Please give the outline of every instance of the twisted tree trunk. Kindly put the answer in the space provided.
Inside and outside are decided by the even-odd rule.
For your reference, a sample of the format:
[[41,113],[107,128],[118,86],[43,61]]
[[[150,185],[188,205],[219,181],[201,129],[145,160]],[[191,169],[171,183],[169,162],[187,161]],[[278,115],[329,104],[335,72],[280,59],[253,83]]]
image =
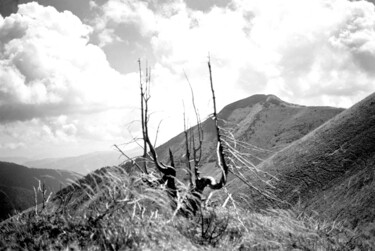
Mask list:
[[[226,161],[223,142],[221,138],[220,129],[218,125],[218,120],[216,106],[216,99],[213,85],[211,63],[208,61],[209,74],[210,78],[210,84],[213,102],[213,119],[215,123],[217,144],[216,154],[217,156],[217,164],[221,171],[221,176],[218,182],[214,177],[208,176],[200,177],[199,168],[202,153],[203,135],[203,131],[201,127],[199,118],[194,101],[194,95],[192,90],[192,98],[193,104],[196,114],[198,126],[198,146],[195,145],[194,131],[190,136],[191,142],[189,142],[188,131],[185,125],[184,131],[185,135],[186,157],[188,172],[190,172],[190,194],[184,203],[187,208],[181,208],[181,210],[186,211],[182,213],[191,213],[195,214],[200,208],[202,200],[202,196],[203,192],[206,187],[216,190],[223,188],[227,181],[227,177],[229,169],[228,165]],[[161,162],[158,157],[155,147],[150,140],[148,128],[148,102],[150,98],[147,87],[150,83],[150,76],[146,76],[146,88],[143,87],[142,79],[140,80],[141,100],[141,117],[144,148],[144,158],[148,147],[149,151],[149,156],[157,169],[160,173],[161,177],[158,183],[160,184],[164,184],[169,195],[172,201],[172,208],[176,210],[176,206],[178,197],[178,189],[176,185],[176,169],[171,150],[169,150],[171,164],[167,165]],[[194,169],[194,180],[193,180],[190,156],[190,148],[192,148]],[[144,165],[144,172],[147,173],[147,167]],[[139,78],[142,78],[141,73]]]

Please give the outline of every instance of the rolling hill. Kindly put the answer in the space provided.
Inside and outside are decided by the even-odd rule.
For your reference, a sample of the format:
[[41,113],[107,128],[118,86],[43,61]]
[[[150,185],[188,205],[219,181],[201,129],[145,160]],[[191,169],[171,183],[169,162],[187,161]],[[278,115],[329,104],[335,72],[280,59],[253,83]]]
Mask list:
[[39,180],[44,183],[48,194],[51,192],[56,192],[81,176],[78,175],[71,172],[57,170],[39,169],[34,169],[8,162],[0,162],[0,220],[5,219],[16,211],[21,211],[35,205],[35,199],[34,188],[38,188]]
[[[256,146],[252,148],[240,149],[253,156],[251,160],[255,165],[291,143],[299,139],[325,122],[343,111],[345,109],[330,107],[311,107],[292,104],[286,102],[273,95],[264,95],[260,94],[251,96],[228,105],[221,110],[218,115],[221,121],[221,126],[227,130],[230,130],[232,135],[236,140],[246,142],[247,145]],[[211,119],[207,119],[202,124],[204,134],[202,164],[201,172],[204,174],[212,173],[212,171],[217,171],[215,167],[216,153],[215,128]],[[160,157],[166,162],[168,161],[168,150],[171,149],[177,161],[184,162],[185,146],[184,134],[182,133],[157,148]]]
[[270,186],[258,182],[251,176],[247,174],[247,180],[256,184],[263,190],[271,191],[281,202],[272,202],[242,183],[234,182],[228,187],[233,194],[245,194],[249,200],[246,204],[262,208],[279,206],[288,207],[297,205],[306,212],[313,212],[325,219],[347,221],[352,228],[360,227],[365,228],[375,222],[375,178],[375,93],[331,119],[305,136],[289,145],[258,165],[258,169],[273,176],[270,180]]
[[[343,109],[330,107],[310,107],[292,104],[285,102],[273,95],[255,95],[226,106],[219,114],[221,121],[221,126],[232,133],[235,138],[256,146],[264,150],[245,149],[255,156],[252,161],[257,164],[291,143],[299,139],[325,122],[343,111]],[[75,157],[56,159],[48,159],[26,162],[27,166],[49,169],[58,169],[72,171],[82,174],[86,174],[101,167],[105,166],[116,165],[120,162],[118,153],[114,151],[112,152],[99,152]],[[201,172],[204,174],[215,174],[219,171],[215,166],[215,150],[216,144],[214,138],[214,129],[211,118],[201,123],[204,131],[203,154]],[[177,165],[184,161],[184,135],[181,133],[164,144],[158,147],[157,150],[160,156],[164,161],[168,161],[167,155],[169,147],[171,148],[177,160]],[[37,186],[34,179],[32,185],[27,185],[31,180],[21,180],[29,176],[23,176],[19,179],[10,179],[17,180],[18,184],[10,184],[0,179],[0,184],[9,188],[5,194],[15,194],[24,195],[29,198],[33,198],[33,186]],[[25,167],[16,167],[24,172],[44,172],[40,169],[29,169]],[[187,176],[184,169],[180,169],[178,177],[186,180]],[[29,200],[28,205],[34,202]],[[9,174],[5,174],[3,177],[9,176]],[[59,190],[55,186],[54,191]],[[9,196],[13,198],[18,196]],[[49,170],[50,173],[55,171]],[[18,203],[10,202],[14,204]]]
[[[274,95],[254,95],[230,104],[223,108],[219,115],[222,127],[231,131],[235,138],[260,147],[256,149],[242,149],[256,155],[252,160],[256,165],[263,159],[265,159],[294,141],[302,137],[325,122],[343,111],[345,109],[330,107],[310,107],[288,103],[283,101]],[[202,164],[200,171],[201,173],[209,175],[217,175],[220,171],[216,166],[216,141],[214,131],[215,129],[210,118],[201,123],[204,133]],[[177,169],[177,178],[187,182],[188,176],[185,167],[184,161],[185,147],[185,135],[181,133],[156,149],[161,159],[166,163],[169,161],[169,148],[173,151]],[[86,180],[91,185],[96,184],[96,182],[89,181],[106,171],[105,167],[86,176],[82,181]],[[129,162],[123,167],[131,173],[130,169],[136,170],[132,164]],[[72,192],[74,187],[65,189],[64,193]],[[54,164],[46,162],[46,166]]]

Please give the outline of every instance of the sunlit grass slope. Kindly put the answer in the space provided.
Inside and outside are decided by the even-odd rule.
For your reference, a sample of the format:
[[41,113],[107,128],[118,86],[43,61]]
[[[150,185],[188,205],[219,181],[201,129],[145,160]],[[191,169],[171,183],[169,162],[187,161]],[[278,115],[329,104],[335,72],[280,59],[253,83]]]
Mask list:
[[[88,176],[75,185],[60,192],[43,209],[41,205],[0,224],[0,245],[1,249],[54,250],[121,250],[294,250],[351,250],[356,247],[367,249],[368,244],[337,222],[326,222],[305,216],[294,209],[284,210],[272,210],[255,213],[239,208],[236,202],[230,200],[224,207],[208,205],[196,216],[184,217],[171,210],[168,198],[162,188],[151,188],[142,182],[142,177],[136,174],[130,176],[123,168],[106,168]],[[181,186],[181,198],[187,188]]]
[[[269,185],[259,184],[262,188],[274,193],[279,201],[272,203],[263,196],[252,192],[246,185],[234,186],[229,190],[235,194],[241,192],[245,194],[253,206],[272,207],[276,204],[285,208],[298,205],[306,212],[315,212],[323,218],[330,220],[346,220],[349,226],[354,229],[363,225],[372,225],[372,231],[374,231],[373,223],[375,219],[375,207],[374,198],[375,184],[374,179],[375,165],[375,93],[368,97],[349,109],[341,113],[304,137],[278,152],[258,166],[261,171],[269,173],[270,180]],[[248,180],[253,179],[248,174]]]

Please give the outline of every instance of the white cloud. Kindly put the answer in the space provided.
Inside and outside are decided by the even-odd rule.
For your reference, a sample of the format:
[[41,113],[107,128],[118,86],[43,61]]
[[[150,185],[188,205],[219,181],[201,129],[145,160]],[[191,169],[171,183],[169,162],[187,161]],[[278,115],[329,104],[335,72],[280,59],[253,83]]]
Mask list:
[[98,35],[99,44],[101,47],[123,40],[115,31],[119,24],[125,24],[138,26],[140,33],[145,36],[151,34],[156,28],[156,22],[154,13],[149,7],[148,2],[129,0],[112,0],[106,2],[100,6],[92,1],[91,8],[92,10],[97,12],[97,17],[92,21],[95,31]]
[[123,141],[126,135],[123,131],[123,126],[135,117],[131,113],[134,108],[135,99],[139,98],[133,94],[138,92],[138,84],[137,74],[129,74],[125,76],[111,68],[103,51],[97,46],[89,43],[89,37],[92,31],[91,27],[84,24],[70,12],[59,12],[51,7],[44,7],[34,2],[19,6],[19,12],[6,18],[0,18],[0,134],[2,155],[20,150],[20,154],[47,156],[62,156],[107,149],[110,145]]
[[[1,121],[27,120],[36,117],[41,117],[73,113],[94,112],[115,107],[120,107],[130,104],[125,102],[123,96],[131,88],[126,82],[126,78],[111,68],[103,51],[98,47],[88,42],[91,29],[70,12],[60,13],[51,7],[43,7],[34,2],[20,5],[18,13],[4,19],[0,23],[0,100]],[[28,114],[24,114],[24,110],[29,110]]]
[[[94,21],[96,33],[104,38],[119,34],[123,31],[123,37],[135,35],[129,32],[129,25],[137,28],[130,31],[138,33],[153,54],[149,56],[156,62],[153,66],[153,79],[151,109],[156,112],[153,119],[157,122],[164,117],[159,137],[162,142],[182,130],[182,100],[184,99],[189,115],[193,117],[190,105],[189,89],[183,74],[186,70],[195,91],[197,105],[203,117],[212,112],[211,99],[206,61],[209,52],[212,60],[215,88],[220,108],[229,103],[256,93],[272,93],[287,101],[307,105],[330,105],[347,107],[358,101],[375,90],[374,71],[375,12],[373,4],[364,1],[328,0],[311,1],[307,0],[258,0],[252,1],[234,0],[225,7],[214,6],[208,11],[191,10],[183,1],[154,1],[108,0],[105,4],[93,6],[97,14]],[[100,44],[116,43],[115,36],[111,39],[103,39]]]
[[[126,124],[138,118],[138,72],[122,75],[111,68],[101,47],[122,44],[133,53],[151,52],[150,57],[156,62],[152,64],[152,98],[150,102],[155,130],[158,120],[164,119],[159,137],[161,142],[181,131],[183,127],[181,110],[183,98],[191,119],[190,91],[183,74],[185,70],[195,91],[197,105],[203,118],[212,111],[212,105],[206,61],[208,53],[211,55],[216,93],[220,108],[233,101],[258,93],[272,93],[287,101],[307,105],[321,105],[350,106],[375,90],[375,8],[373,4],[365,1],[329,0],[256,0],[252,1],[234,0],[224,7],[214,6],[205,12],[189,8],[184,1],[160,1],[108,0],[101,4],[92,1],[91,6],[96,15],[90,28],[69,12],[59,13],[55,9],[42,7],[34,3],[21,6],[18,13],[0,21],[0,121],[14,121],[12,130],[2,128],[4,143],[15,143],[14,139],[30,147],[38,136],[49,142],[69,142],[73,145],[81,140],[93,146],[95,137],[107,143],[117,143],[126,135]],[[35,129],[34,133],[22,139],[20,135],[26,127]],[[131,106],[132,110],[116,109],[124,106]],[[88,43],[98,38],[98,46]],[[103,112],[112,107],[111,113]],[[137,48],[139,44],[146,48]]]
[[128,116],[129,110],[111,110],[105,112],[82,115],[63,115],[56,117],[40,118],[36,118],[26,121],[17,121],[10,123],[0,124],[0,133],[2,156],[7,152],[9,156],[12,150],[18,150],[20,154],[26,154],[30,157],[36,157],[43,158],[47,156],[58,156],[77,155],[92,151],[110,150],[113,144],[120,144],[128,140],[129,134],[127,130],[128,126],[128,121],[135,118]]
[[17,149],[25,147],[26,146],[22,143],[8,143],[2,144],[1,142],[0,147],[0,149],[14,150],[18,150]]
[[292,102],[313,105],[330,105],[349,106],[375,90],[374,82],[375,44],[375,12],[373,4],[365,1],[327,0],[310,1],[306,0],[258,0],[254,1],[234,0],[226,7],[214,7],[206,12],[189,9],[183,1],[179,1],[171,7],[162,4],[160,9],[144,2],[109,0],[105,5],[101,6],[105,21],[102,26],[129,23],[137,25],[144,38],[150,41],[156,62],[177,74],[182,75],[182,69],[188,71],[192,79],[200,82],[197,88],[202,93],[202,84],[206,79],[204,63],[208,52],[212,55],[217,88],[222,97],[221,106],[240,97],[240,91],[243,96],[261,92],[273,93]]

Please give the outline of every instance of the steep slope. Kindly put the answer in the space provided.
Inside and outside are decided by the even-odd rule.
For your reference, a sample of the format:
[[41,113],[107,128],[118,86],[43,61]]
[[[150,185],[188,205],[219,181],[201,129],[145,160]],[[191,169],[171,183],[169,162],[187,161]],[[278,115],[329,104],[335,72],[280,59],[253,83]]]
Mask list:
[[57,191],[79,177],[78,175],[70,172],[54,170],[40,169],[34,169],[8,162],[0,162],[0,220],[8,217],[15,210],[20,211],[32,206],[34,203],[34,187],[38,188],[39,180],[44,183],[48,193]]
[[0,185],[0,221],[7,218],[15,212],[20,212],[36,204],[34,198],[35,198],[34,191],[30,189],[27,189],[19,187],[11,187]]
[[[375,165],[375,93],[368,97],[349,109],[341,113],[304,137],[291,144],[260,164],[259,169],[274,176],[270,184],[274,187],[258,184],[263,190],[267,189],[273,192],[277,198],[285,202],[282,206],[298,204],[310,212],[314,211],[323,216],[327,216],[333,219],[347,220],[354,227],[363,223],[375,221],[375,184],[374,179]],[[270,202],[262,196],[250,189],[245,184],[232,183],[230,189],[234,194],[245,193],[254,205],[270,206]],[[248,180],[255,182],[254,177],[248,176]]]
[[[296,140],[302,137],[339,113],[344,109],[328,107],[309,107],[292,104],[285,102],[273,95],[254,95],[230,104],[223,108],[218,115],[222,122],[221,126],[228,130],[231,130],[232,135],[238,140],[265,150],[261,151],[257,149],[242,149],[255,157],[251,160],[256,164]],[[209,173],[214,167],[214,163],[216,160],[215,151],[216,147],[213,120],[207,119],[202,124],[204,135],[202,165],[202,173]],[[168,161],[168,149],[171,148],[177,160],[184,161],[185,145],[184,134],[182,133],[157,148],[159,154],[164,161]]]
[[[120,159],[121,155],[115,151],[104,151],[100,152],[96,152],[73,157],[59,158],[51,158],[39,160],[29,161],[25,162],[24,165],[36,168],[52,169],[56,169],[70,171],[78,173],[84,175],[89,173],[95,170],[105,166],[111,166],[120,164],[122,160]],[[129,156],[135,156],[136,153],[129,152]]]
[[[223,127],[232,129],[234,134],[237,139],[248,140],[252,144],[265,148],[272,149],[267,151],[257,152],[258,155],[263,154],[262,157],[266,157],[293,141],[305,135],[313,128],[317,127],[330,118],[343,111],[344,109],[328,107],[309,107],[291,104],[283,101],[273,95],[255,95],[248,98],[238,101],[227,106],[219,113],[222,123]],[[201,172],[212,175],[219,171],[215,166],[216,160],[215,150],[216,146],[214,129],[211,118],[201,123],[205,134],[204,138],[203,153]],[[168,162],[168,151],[171,147],[175,157],[176,166],[181,168],[177,175],[180,180],[186,180],[187,176],[185,172],[184,156],[185,142],[184,134],[181,133],[156,149],[160,157],[166,162]],[[96,170],[80,181],[88,180],[89,181],[109,168],[104,168]],[[127,162],[125,169],[130,173],[136,169],[131,162]],[[60,193],[69,193],[73,187],[69,187]],[[261,137],[256,135],[261,133]],[[254,161],[259,161],[259,159],[254,159]],[[95,182],[87,182],[89,183],[95,184]]]
[[[124,166],[103,168],[93,172],[59,192],[46,209],[35,218],[33,210],[29,210],[21,217],[0,223],[0,247],[24,248],[26,244],[29,249],[95,249],[104,250],[108,249],[197,250],[287,250],[374,250],[375,243],[356,229],[351,231],[334,222],[324,219],[318,220],[303,214],[295,207],[290,210],[277,209],[254,212],[241,207],[238,203],[233,207],[228,202],[227,207],[216,206],[212,199],[207,207],[203,207],[199,217],[182,217],[170,208],[170,197],[163,190],[149,182],[144,182],[144,175],[129,176],[130,170]],[[310,174],[297,176],[307,170],[297,169],[295,180],[283,168],[295,164],[301,167],[305,161],[304,157],[320,152],[315,149],[322,145],[330,145],[330,138],[345,132],[352,136],[341,135],[343,141],[350,140],[358,135],[358,141],[365,145],[361,151],[367,152],[373,148],[369,141],[363,140],[362,132],[374,133],[368,128],[375,117],[370,113],[369,121],[359,120],[360,125],[354,119],[368,113],[361,108],[352,110],[353,114],[346,111],[323,125],[318,121],[320,113],[315,111],[337,113],[341,112],[332,108],[310,108],[281,102],[273,96],[251,102],[251,98],[243,103],[235,103],[221,114],[227,121],[224,125],[229,128],[229,122],[248,125],[247,128],[232,127],[234,134],[270,145],[276,143],[272,150],[283,149],[269,158],[273,160],[283,152],[288,153],[280,159],[286,161],[281,168],[278,162],[264,162],[258,165],[278,178],[273,181],[276,194],[286,200],[290,197],[289,203],[294,203],[293,194],[302,195],[301,209],[310,210],[324,202],[329,203],[333,201],[337,204],[343,201],[342,210],[351,203],[355,205],[364,199],[368,204],[373,194],[373,179],[372,158],[363,157],[362,169],[358,172],[356,167],[346,171],[339,171],[334,168],[328,169],[327,180],[320,181],[321,188],[329,182],[338,189],[323,190],[313,186],[315,193],[305,200],[304,195],[308,195],[309,189],[298,191],[306,183],[307,187],[314,183],[304,179]],[[327,154],[337,160],[349,153],[357,153],[345,144],[338,147],[334,144],[336,150]],[[229,187],[231,194],[237,195],[241,192],[252,194],[248,187],[240,186],[241,182],[234,180]],[[264,206],[273,205],[254,192],[249,203],[260,202]],[[211,121],[205,121],[206,139],[209,144]],[[265,140],[250,132],[246,132],[248,128],[262,133],[271,140]],[[300,136],[308,130],[303,125],[319,126],[306,136]],[[267,134],[268,130],[281,131],[279,141],[274,140],[275,134]],[[221,232],[215,243],[207,242],[207,237],[212,241],[214,231]],[[176,137],[171,141],[175,152],[180,151]],[[373,109],[373,102],[363,104],[365,108]],[[286,143],[296,137],[300,139],[290,144]],[[321,200],[320,196],[326,196],[329,200]],[[304,148],[304,142],[313,146]],[[370,210],[366,219],[370,219],[372,214]],[[355,161],[347,163],[343,165],[354,165]],[[258,111],[254,112],[253,106],[258,106]],[[329,175],[337,175],[329,181]],[[350,187],[345,192],[341,187]],[[287,184],[296,185],[291,189]],[[291,156],[294,163],[287,160]],[[272,119],[266,117],[272,113]],[[327,168],[323,164],[318,168]],[[220,194],[226,195],[222,189]],[[276,117],[280,113],[285,115]],[[356,140],[349,142],[356,144]],[[361,127],[358,131],[355,126]],[[365,191],[359,194],[358,190]]]

